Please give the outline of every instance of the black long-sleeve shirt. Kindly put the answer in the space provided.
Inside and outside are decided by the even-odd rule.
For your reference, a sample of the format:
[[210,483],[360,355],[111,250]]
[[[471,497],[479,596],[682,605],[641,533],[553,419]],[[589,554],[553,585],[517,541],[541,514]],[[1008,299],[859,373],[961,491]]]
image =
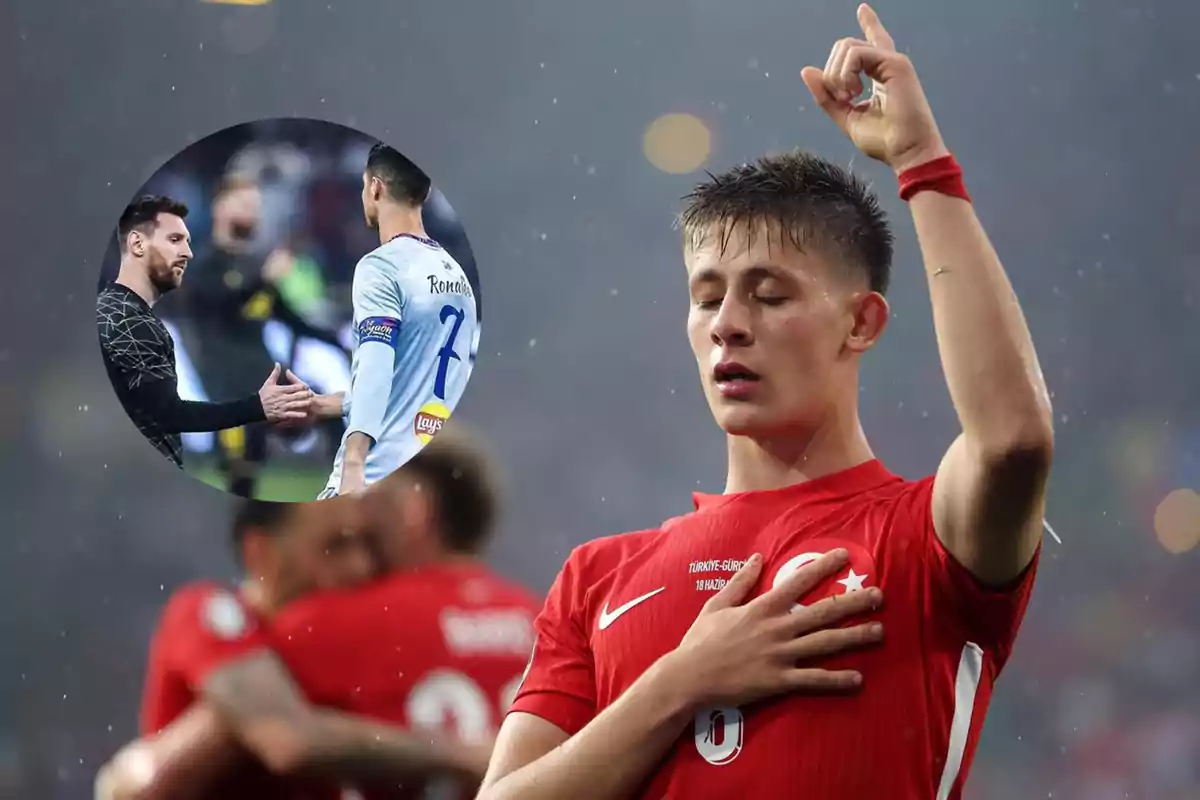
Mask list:
[[102,355],[109,378],[123,406],[141,433],[165,456],[182,468],[182,433],[216,431],[266,420],[259,396],[255,394],[227,402],[206,402],[186,401],[179,398],[174,342],[168,329],[139,295],[121,284],[111,283],[97,297],[97,326]]

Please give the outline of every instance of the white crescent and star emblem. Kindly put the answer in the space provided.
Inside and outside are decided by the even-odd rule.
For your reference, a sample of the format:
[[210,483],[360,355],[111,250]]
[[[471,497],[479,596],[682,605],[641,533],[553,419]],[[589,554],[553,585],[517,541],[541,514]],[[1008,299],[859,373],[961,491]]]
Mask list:
[[[777,571],[772,583],[772,587],[776,586],[793,573],[805,565],[823,556],[825,552],[807,552],[793,557],[783,564]],[[866,588],[864,583],[869,576],[868,574],[860,574],[851,566],[845,576],[835,582],[844,587],[843,595]],[[806,606],[798,601],[794,607],[795,611]]]

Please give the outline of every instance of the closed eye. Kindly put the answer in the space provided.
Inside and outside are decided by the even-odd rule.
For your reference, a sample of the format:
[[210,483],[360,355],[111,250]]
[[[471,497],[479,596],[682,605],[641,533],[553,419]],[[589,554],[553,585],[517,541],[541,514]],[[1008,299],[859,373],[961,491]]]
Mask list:
[[695,304],[699,308],[705,310],[713,310],[719,307],[721,303],[721,299],[708,299],[706,300],[697,300]]

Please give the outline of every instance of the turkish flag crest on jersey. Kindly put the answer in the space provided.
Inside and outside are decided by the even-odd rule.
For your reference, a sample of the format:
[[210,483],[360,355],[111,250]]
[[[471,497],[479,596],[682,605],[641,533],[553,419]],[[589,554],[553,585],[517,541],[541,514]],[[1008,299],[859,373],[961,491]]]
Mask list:
[[858,543],[826,538],[803,541],[803,551],[787,557],[775,570],[769,586],[775,587],[800,568],[839,548],[848,550],[850,562],[834,575],[824,580],[801,598],[797,604],[798,608],[807,606],[829,597],[861,590],[877,585],[876,564],[870,553]]

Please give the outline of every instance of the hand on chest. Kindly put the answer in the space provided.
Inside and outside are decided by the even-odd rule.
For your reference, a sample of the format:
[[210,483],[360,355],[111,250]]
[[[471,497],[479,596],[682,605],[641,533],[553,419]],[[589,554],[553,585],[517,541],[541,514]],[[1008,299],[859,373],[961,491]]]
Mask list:
[[840,547],[850,552],[850,563],[797,600],[797,605],[810,605],[825,598],[883,586],[872,536],[849,536],[824,526],[801,529],[768,523],[757,530],[682,530],[664,535],[654,545],[634,555],[591,589],[592,620],[590,634],[598,678],[626,686],[657,659],[678,645],[708,599],[721,589],[753,553],[761,553],[766,561],[754,597],[770,589],[799,568]]

